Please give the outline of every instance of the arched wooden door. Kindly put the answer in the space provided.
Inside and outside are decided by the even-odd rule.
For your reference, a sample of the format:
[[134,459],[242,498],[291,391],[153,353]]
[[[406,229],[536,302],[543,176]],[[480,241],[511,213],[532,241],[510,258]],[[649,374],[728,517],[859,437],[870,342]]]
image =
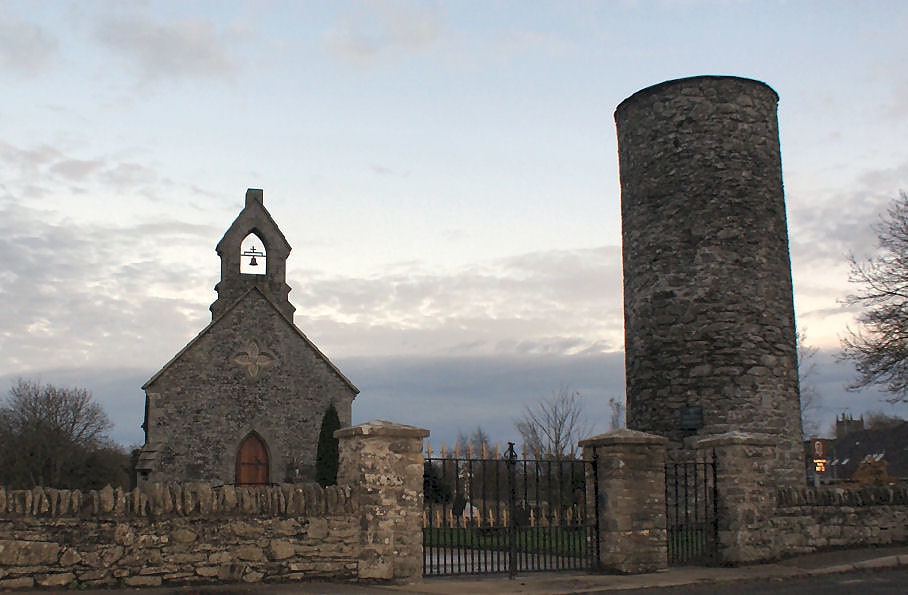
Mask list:
[[251,432],[244,440],[239,449],[236,460],[236,485],[269,485],[269,459],[266,447],[260,437]]

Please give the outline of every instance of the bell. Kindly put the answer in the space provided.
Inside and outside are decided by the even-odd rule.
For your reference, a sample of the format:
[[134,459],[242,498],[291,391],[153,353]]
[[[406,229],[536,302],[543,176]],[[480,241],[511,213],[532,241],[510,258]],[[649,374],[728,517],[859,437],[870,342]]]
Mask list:
[[257,262],[255,256],[252,256],[250,262],[249,261],[249,266],[257,266]]

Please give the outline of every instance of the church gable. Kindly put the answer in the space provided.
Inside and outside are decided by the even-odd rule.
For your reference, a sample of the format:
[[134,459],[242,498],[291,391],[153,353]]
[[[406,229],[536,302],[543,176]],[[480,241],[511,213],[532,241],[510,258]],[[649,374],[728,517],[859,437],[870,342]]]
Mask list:
[[[197,382],[225,377],[238,381],[243,371],[249,381],[264,377],[264,369],[280,366],[288,355],[294,365],[326,377],[333,376],[332,382],[338,383],[354,394],[360,392],[321,351],[316,347],[296,325],[286,319],[276,305],[257,288],[252,288],[213,321],[144,385],[143,389],[155,392],[159,382],[183,382],[190,376]],[[268,347],[278,343],[278,348]]]
[[219,297],[210,307],[214,320],[236,300],[252,287],[257,287],[272,298],[276,306],[288,319],[292,320],[295,308],[290,304],[288,297],[290,289],[286,282],[286,260],[291,250],[290,245],[263,204],[263,192],[258,189],[248,189],[246,195],[245,206],[217,245],[216,250],[221,260],[221,279],[215,288]]
[[[137,468],[140,482],[181,480],[249,484],[313,479],[318,433],[326,410],[333,404],[344,427],[351,424],[351,407],[358,390],[292,322],[293,307],[287,302],[284,262],[291,249],[261,202],[261,191],[247,191],[246,207],[217,246],[222,259],[222,278],[217,287],[218,298],[212,306],[213,321],[146,383],[145,442]],[[241,267],[243,258],[251,259],[245,273]]]

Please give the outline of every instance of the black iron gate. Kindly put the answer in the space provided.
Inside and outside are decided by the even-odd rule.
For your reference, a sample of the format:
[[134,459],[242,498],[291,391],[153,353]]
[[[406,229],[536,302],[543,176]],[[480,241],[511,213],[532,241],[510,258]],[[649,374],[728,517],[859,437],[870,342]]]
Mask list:
[[668,562],[673,565],[690,564],[707,564],[715,562],[718,542],[718,493],[716,481],[717,460],[714,452],[711,458],[668,462],[665,467],[665,474]]
[[508,573],[512,578],[519,572],[590,569],[598,558],[598,543],[595,505],[599,501],[594,489],[589,493],[591,508],[587,509],[587,480],[592,488],[597,485],[595,462],[572,459],[518,459],[511,442],[507,451],[504,455],[485,453],[445,453],[435,459],[427,452],[424,473],[424,576],[442,575]]

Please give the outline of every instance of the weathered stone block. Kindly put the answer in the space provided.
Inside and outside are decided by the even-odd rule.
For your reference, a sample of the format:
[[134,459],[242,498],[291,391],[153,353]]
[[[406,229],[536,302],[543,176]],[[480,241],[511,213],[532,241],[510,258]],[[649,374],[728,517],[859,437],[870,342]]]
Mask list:
[[250,561],[265,561],[265,557],[264,553],[260,547],[252,545],[241,545],[233,548],[232,551],[234,557],[239,560]]
[[208,556],[206,554],[199,552],[171,553],[168,552],[163,556],[163,560],[170,564],[182,565],[187,565],[207,561]]
[[63,587],[73,582],[76,578],[75,574],[70,572],[64,573],[40,574],[35,576],[35,581],[39,586],[46,587]]
[[136,537],[132,527],[128,524],[120,523],[115,527],[114,534],[114,543],[127,547],[131,546],[135,543]]
[[136,576],[128,576],[123,579],[123,585],[130,587],[154,587],[162,585],[162,576],[144,575],[138,575]]
[[55,543],[8,540],[0,540],[0,565],[13,566],[26,566],[56,563],[61,549],[59,545]]
[[218,569],[218,579],[222,581],[238,582],[242,577],[247,567],[242,563],[222,564]]
[[108,567],[120,560],[124,554],[124,547],[117,545],[115,546],[109,546],[100,549],[101,560],[102,564]]
[[275,535],[284,536],[292,536],[297,535],[303,532],[302,527],[296,519],[279,519],[274,522],[272,526],[272,530]]
[[34,579],[31,577],[19,577],[0,580],[0,588],[5,589],[19,589],[30,588],[34,586]]
[[324,539],[328,534],[328,524],[326,519],[318,518],[311,518],[307,527],[307,536],[312,539]]
[[295,548],[293,544],[284,540],[272,540],[268,547],[268,555],[271,560],[283,560],[292,557],[295,553]]
[[91,582],[100,580],[106,578],[108,575],[108,571],[103,569],[98,569],[92,570],[77,571],[76,575],[78,579],[83,582]]
[[235,559],[235,557],[233,553],[229,551],[219,551],[213,553],[209,555],[208,559],[208,563],[215,565],[220,565],[232,563]]
[[186,528],[178,528],[170,534],[171,541],[178,544],[188,544],[194,542],[198,537],[196,533]]
[[59,558],[59,564],[64,567],[73,565],[77,564],[81,561],[81,557],[77,551],[71,548],[66,548]]

